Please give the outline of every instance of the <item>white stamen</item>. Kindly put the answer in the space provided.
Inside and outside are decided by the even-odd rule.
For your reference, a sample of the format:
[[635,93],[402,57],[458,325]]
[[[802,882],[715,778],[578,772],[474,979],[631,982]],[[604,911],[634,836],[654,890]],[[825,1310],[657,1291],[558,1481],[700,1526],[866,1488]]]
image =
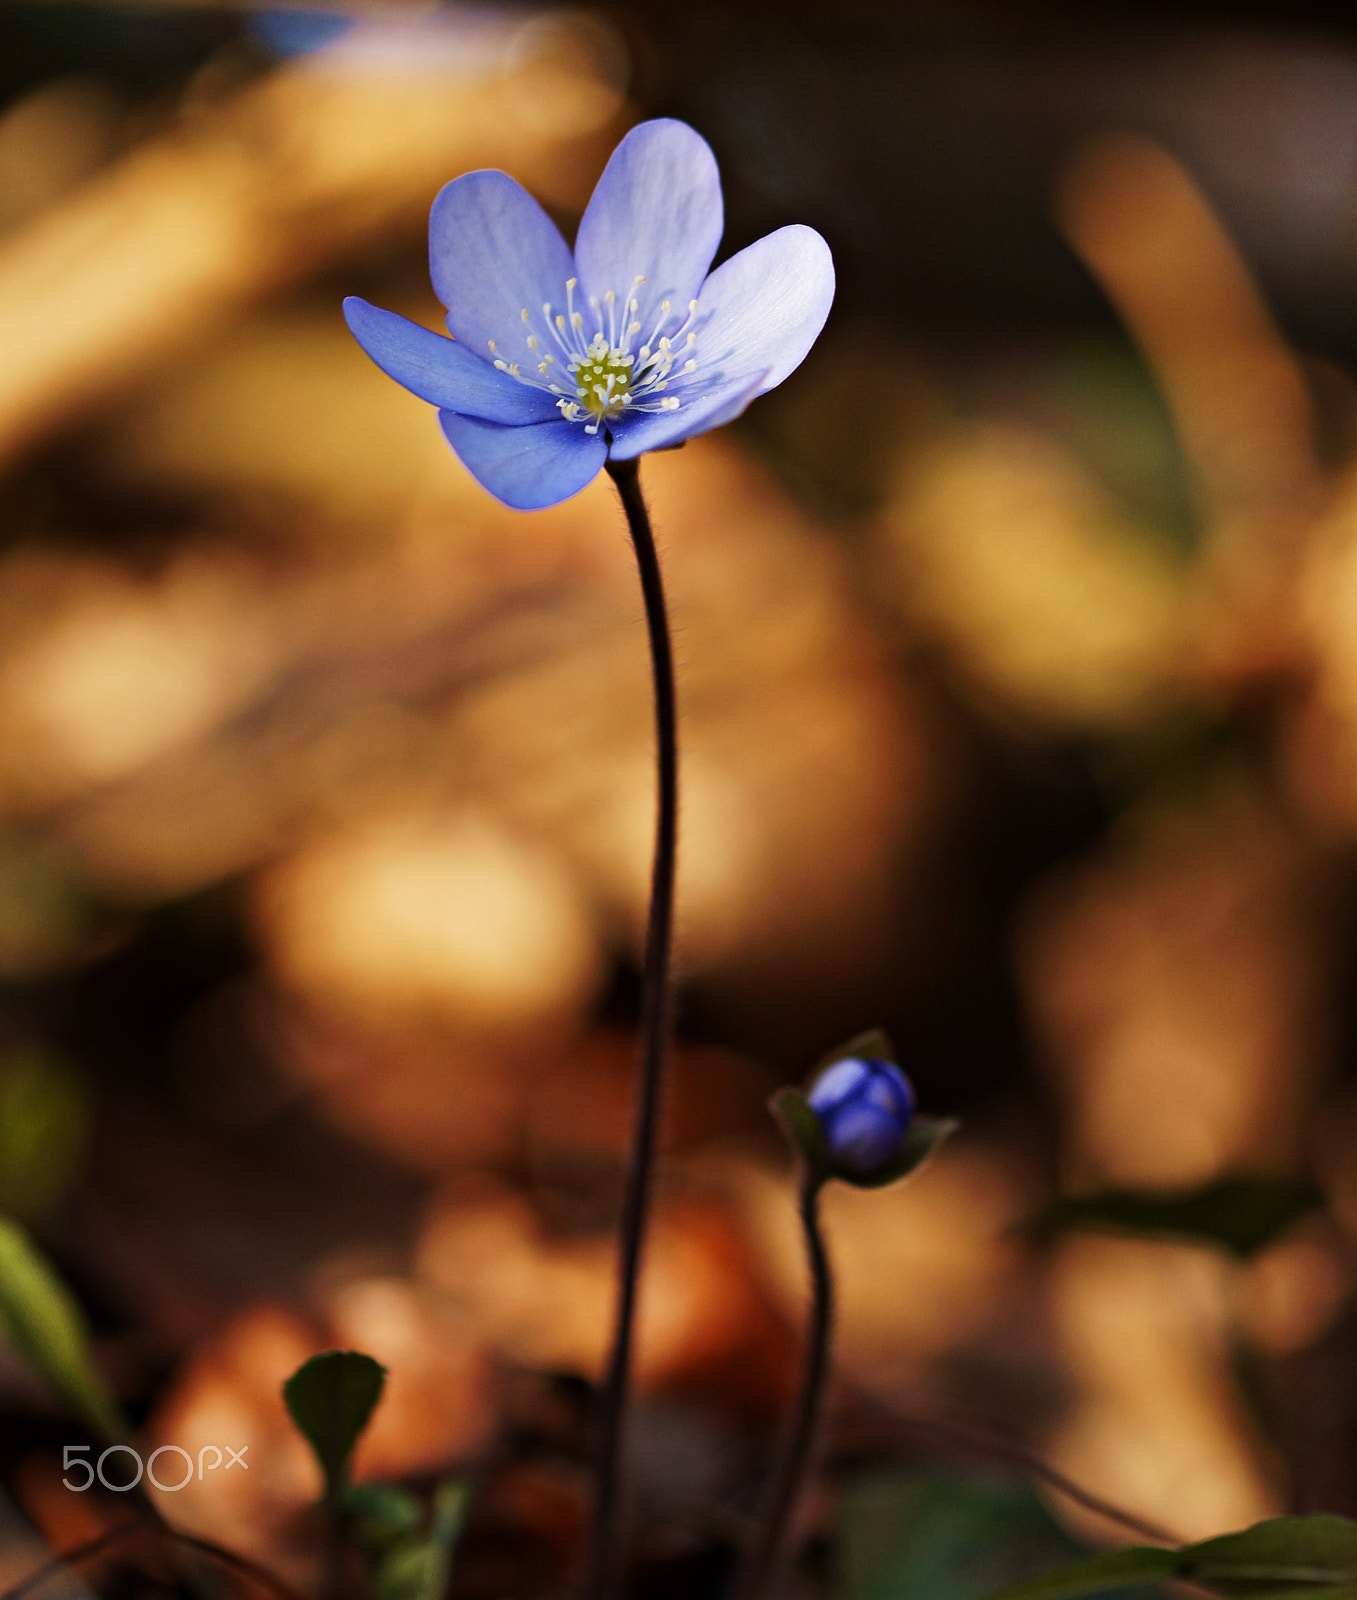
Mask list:
[[[689,300],[684,322],[674,328],[672,301],[663,300],[650,339],[632,354],[632,340],[642,333],[637,296],[622,297],[614,288],[587,300],[596,327],[586,334],[584,312],[576,308],[574,299],[578,278],[566,280],[566,313],[554,312],[551,301],[542,304],[543,325],[564,358],[570,388],[549,379],[557,357],[541,353],[542,343],[527,307],[520,312],[528,350],[535,358],[535,375],[525,376],[518,365],[500,359],[497,341],[489,341],[495,367],[528,386],[553,395],[562,419],[585,424],[587,433],[596,434],[605,421],[625,413],[671,412],[680,408],[679,397],[660,397],[675,369],[686,376],[696,372],[699,362],[691,357],[676,369],[676,346],[694,352],[698,335],[689,328],[697,309],[697,300]],[[644,275],[635,276],[634,289],[645,283]]]

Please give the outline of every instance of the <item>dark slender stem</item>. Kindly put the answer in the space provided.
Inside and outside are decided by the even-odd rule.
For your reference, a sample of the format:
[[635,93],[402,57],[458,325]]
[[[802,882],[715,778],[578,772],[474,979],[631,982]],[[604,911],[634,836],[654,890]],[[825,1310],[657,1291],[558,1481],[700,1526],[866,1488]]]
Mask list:
[[760,1600],[782,1562],[787,1529],[810,1461],[828,1369],[833,1313],[833,1283],[818,1216],[822,1178],[805,1168],[800,1183],[800,1212],[812,1278],[811,1314],[800,1387],[786,1440],[758,1523],[757,1532],[735,1586],[736,1600]]
[[625,510],[640,575],[651,652],[657,735],[658,805],[650,906],[645,946],[640,1031],[640,1065],[630,1158],[620,1223],[618,1285],[613,1340],[599,1398],[594,1446],[595,1498],[584,1593],[588,1600],[608,1600],[620,1569],[619,1528],[621,1456],[628,1396],[640,1258],[651,1194],[662,1080],[670,1027],[670,979],[677,822],[677,727],[673,659],[659,561],[639,479],[637,461],[607,463]]
[[322,1591],[326,1600],[343,1600],[345,1585],[345,1526],[342,1500],[337,1485],[327,1484],[322,1506],[324,1525],[324,1574]]

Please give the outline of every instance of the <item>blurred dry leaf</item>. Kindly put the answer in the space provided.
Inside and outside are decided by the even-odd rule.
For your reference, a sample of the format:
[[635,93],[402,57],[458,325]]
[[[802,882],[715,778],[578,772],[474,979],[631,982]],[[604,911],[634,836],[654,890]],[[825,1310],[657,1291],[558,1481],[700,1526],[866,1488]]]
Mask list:
[[1069,240],[1104,286],[1164,389],[1189,460],[1198,477],[1208,517],[1223,537],[1281,539],[1294,535],[1318,507],[1321,479],[1314,451],[1312,406],[1296,358],[1281,338],[1248,269],[1215,212],[1184,168],[1162,147],[1145,138],[1125,134],[1096,142],[1081,152],[1062,179],[1058,210]]
[[4,658],[0,663],[0,726],[6,731],[0,763],[0,809],[22,812],[59,803],[86,789],[122,779],[176,748],[192,742],[257,694],[276,658],[257,585],[230,560],[187,557],[155,583],[140,582],[109,564],[19,554],[0,563],[0,614],[7,622]]
[[1260,1255],[1239,1277],[1238,1302],[1241,1327],[1250,1342],[1273,1355],[1295,1354],[1311,1346],[1328,1331],[1352,1294],[1354,1265],[1330,1223],[1299,1231]]
[[441,815],[408,811],[375,817],[319,840],[265,877],[258,890],[259,921],[279,978],[331,1009],[396,1020],[444,1019],[473,1035],[507,1027],[535,1027],[582,1011],[601,977],[602,963],[587,904],[569,869],[548,846],[508,830],[493,818],[470,809]]
[[[179,129],[148,143],[0,244],[0,342],[7,354],[0,380],[0,459],[9,456],[247,303],[374,237],[418,228],[433,196],[450,177],[470,168],[497,165],[558,202],[581,198],[606,152],[622,104],[615,73],[604,61],[596,93],[581,91],[592,55],[588,42],[572,53],[555,34],[509,61],[523,19],[491,21],[468,13],[438,22],[440,49],[419,31],[390,48],[391,23],[373,39],[356,29],[342,49],[289,63],[216,106],[195,109]],[[554,95],[572,114],[546,129],[515,114],[514,107]]]
[[[847,930],[873,927],[890,907],[896,851],[919,843],[933,799],[924,729],[916,706],[888,668],[883,645],[850,593],[846,568],[834,550],[758,469],[728,443],[712,438],[646,461],[647,492],[662,540],[677,644],[684,761],[677,934],[683,961],[693,970],[734,961],[787,961],[813,950],[823,979],[831,982],[854,942]],[[638,944],[648,892],[653,823],[652,715],[644,655],[633,624],[596,634],[572,653],[499,681],[469,699],[454,724],[483,792],[524,824],[556,840],[582,867],[603,902]]]
[[[504,1190],[487,1189],[467,1196],[453,1190],[432,1210],[417,1250],[418,1275],[446,1295],[489,1349],[522,1365],[597,1377],[603,1366],[613,1319],[615,1242],[609,1234],[548,1237],[525,1201]],[[659,1206],[650,1228],[640,1290],[635,1372],[643,1386],[671,1385],[743,1357],[751,1340],[766,1340],[769,1322],[742,1248],[722,1206],[687,1199]],[[764,1360],[764,1379],[777,1385],[784,1374]]]
[[1323,1058],[1321,932],[1317,866],[1299,835],[1259,797],[1227,785],[1207,796],[1133,817],[1107,854],[1046,882],[1028,909],[1021,954],[1025,992],[1047,1042],[1057,1084],[1069,1110],[1070,1168],[1095,1182],[1165,1187],[1202,1183],[1226,1170],[1290,1170],[1299,1157],[1309,1093]]
[[[390,1367],[389,1385],[355,1456],[356,1478],[398,1477],[430,1471],[464,1459],[482,1445],[494,1418],[490,1370],[463,1324],[406,1279],[357,1277],[333,1289],[314,1323],[278,1306],[252,1306],[193,1349],[146,1427],[149,1443],[177,1445],[205,1468],[179,1491],[155,1494],[158,1505],[175,1526],[212,1538],[263,1561],[291,1581],[309,1586],[318,1574],[319,1528],[301,1515],[317,1503],[321,1490],[319,1468],[282,1404],[282,1384],[307,1358],[326,1348],[359,1347]],[[183,1476],[183,1457],[175,1455],[157,1466],[162,1481],[173,1483]],[[242,1470],[232,1470],[224,1450],[249,1446]]]
[[1057,726],[1111,729],[1142,722],[1164,708],[1181,679],[1188,622],[1187,570],[1155,532],[1138,526],[1073,456],[1054,441],[1016,427],[993,424],[941,440],[904,461],[882,514],[882,559],[889,595],[917,631],[942,644],[957,670],[1011,711]]
[[[307,1583],[314,1574],[317,1550],[295,1527],[298,1514],[318,1500],[322,1488],[319,1467],[287,1415],[281,1396],[282,1383],[297,1367],[326,1346],[323,1330],[282,1307],[260,1306],[241,1313],[213,1338],[196,1348],[145,1426],[145,1437],[153,1448],[172,1444],[190,1453],[196,1469],[200,1452],[205,1451],[201,1482],[196,1475],[178,1492],[153,1493],[164,1515],[177,1527],[224,1543],[270,1565],[289,1581]],[[224,1447],[248,1447],[248,1470],[226,1470]],[[183,1457],[172,1457],[156,1468],[163,1482],[174,1483],[183,1475]],[[214,1449],[223,1453],[215,1469],[207,1471]]]
[[[225,340],[212,340],[158,375],[156,382],[108,421],[94,445],[93,460],[113,485],[231,495],[268,494],[301,514],[299,532],[305,537],[311,517],[323,517],[327,543],[340,530],[356,543],[386,543],[413,503],[432,502],[448,515],[484,521],[484,495],[448,448],[432,415],[369,361],[348,332],[337,302],[327,313],[297,311],[240,321]],[[438,318],[432,295],[427,303],[399,308],[431,326]],[[455,531],[444,524],[443,538],[456,538]]]
[[8,105],[0,119],[0,235],[35,217],[96,172],[116,153],[121,131],[118,101],[109,89],[95,79],[65,78],[44,84]]
[[[151,582],[90,562],[20,557],[0,569],[0,608],[17,619],[0,661],[0,724],[37,757],[6,770],[12,809],[67,804],[51,821],[85,874],[132,900],[170,896],[274,859],[271,884],[331,884],[353,902],[359,878],[320,866],[360,847],[381,820],[472,809],[579,881],[571,933],[553,947],[580,998],[589,993],[594,920],[638,942],[648,889],[653,822],[653,721],[631,560],[606,484],[551,512],[523,519],[478,494],[465,516],[429,513],[383,550],[320,552],[282,566],[205,546],[182,556]],[[679,645],[686,788],[679,886],[679,942],[690,967],[767,968],[791,962],[824,991],[856,972],[859,942],[892,916],[900,868],[924,839],[935,800],[927,725],[854,597],[843,558],[740,453],[721,441],[702,441],[651,464],[647,477],[663,537]],[[273,940],[286,980],[338,992],[337,940],[347,922],[330,909],[304,926],[326,937],[309,955],[295,937]],[[453,497],[468,482],[417,407],[401,425],[433,439]],[[24,612],[37,575],[48,598]],[[387,963],[394,975],[414,981],[409,962]],[[342,981],[363,981],[364,956]],[[544,878],[539,895],[565,905]]]
[[381,1401],[355,1452],[353,1468],[355,1480],[401,1478],[448,1468],[469,1457],[487,1441],[495,1421],[491,1367],[464,1322],[450,1315],[439,1299],[405,1278],[357,1278],[331,1293],[325,1308],[327,1331],[335,1346],[368,1352],[389,1370]]
[[[822,1217],[836,1278],[836,1361],[855,1382],[898,1392],[917,1378],[920,1369],[955,1345],[974,1338],[990,1318],[997,1316],[1016,1284],[1022,1254],[1010,1231],[1029,1203],[1012,1171],[991,1153],[974,1148],[947,1147],[906,1183],[869,1191],[831,1183],[822,1194]],[[806,1266],[794,1195],[787,1177],[747,1163],[731,1164],[723,1174],[750,1240],[758,1270],[791,1325],[800,1326],[804,1317]]]
[[1162,387],[1198,490],[1206,532],[1196,646],[1209,672],[1227,676],[1247,675],[1293,661],[1297,645],[1290,589],[1296,555],[1324,501],[1326,486],[1316,454],[1313,407],[1298,361],[1280,335],[1247,267],[1215,212],[1184,168],[1165,149],[1140,136],[1122,135],[1096,141],[1077,156],[1059,187],[1058,212],[1068,239],[1106,290]]
[[527,1085],[535,1074],[548,1071],[565,1044],[536,1026],[473,1040],[442,1028],[384,1030],[357,1026],[351,1009],[334,1018],[296,1005],[279,1011],[277,1041],[288,1077],[314,1094],[318,1115],[366,1146],[379,1149],[415,1170],[440,1172],[510,1161],[520,1148]]
[[1230,1263],[1205,1249],[1088,1237],[1068,1241],[1058,1253],[1051,1308],[1076,1403],[1047,1449],[1049,1459],[1076,1482],[1184,1540],[1203,1538],[1249,1525],[1283,1510],[1278,1485],[1233,1386],[1230,1362]]
[[1293,791],[1313,823],[1327,832],[1350,834],[1357,820],[1357,476],[1350,472],[1339,486],[1306,554],[1301,586],[1301,617],[1314,664],[1308,693],[1293,715],[1286,750],[1288,774]]

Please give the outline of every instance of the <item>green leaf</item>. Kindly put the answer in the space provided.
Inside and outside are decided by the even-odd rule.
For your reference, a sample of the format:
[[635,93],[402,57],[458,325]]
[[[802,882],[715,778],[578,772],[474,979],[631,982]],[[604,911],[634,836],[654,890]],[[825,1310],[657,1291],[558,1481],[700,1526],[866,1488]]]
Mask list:
[[1212,1244],[1242,1259],[1250,1259],[1306,1215],[1324,1205],[1324,1196],[1312,1183],[1295,1180],[1235,1176],[1223,1178],[1199,1189],[1163,1192],[1115,1191],[1055,1201],[1032,1225],[1042,1235],[1073,1229],[1091,1229],[1160,1237],[1177,1237]]
[[435,1492],[427,1538],[397,1542],[378,1562],[374,1576],[374,1588],[378,1600],[440,1600],[447,1587],[454,1550],[463,1526],[470,1499],[470,1486],[464,1479],[441,1482]]
[[85,1150],[89,1119],[88,1094],[77,1072],[57,1058],[36,1048],[18,1049],[0,1061],[0,1210],[27,1221],[41,1216],[52,1208],[70,1184]]
[[369,1356],[353,1351],[330,1351],[311,1358],[283,1384],[283,1397],[292,1419],[311,1446],[324,1473],[327,1498],[334,1501],[344,1496],[352,1452],[382,1393],[387,1370]]
[[355,1533],[364,1545],[376,1551],[397,1541],[421,1533],[423,1520],[420,1502],[412,1492],[398,1486],[383,1484],[350,1485],[344,1496],[344,1507],[352,1520]]
[[1291,1600],[1306,1595],[1324,1595],[1330,1600],[1357,1593],[1357,1523],[1332,1514],[1277,1519],[1191,1546],[1180,1552],[1175,1574],[1204,1584],[1224,1594],[1267,1600],[1284,1596]]
[[946,1139],[956,1132],[961,1124],[955,1119],[938,1119],[915,1115],[908,1127],[895,1157],[867,1176],[835,1170],[832,1175],[857,1188],[870,1189],[882,1187],[910,1174],[923,1164]]
[[840,1499],[838,1537],[835,1544],[841,1591],[848,1600],[965,1600],[1077,1556],[1081,1548],[1057,1525],[1036,1493],[1022,1481],[990,1472],[966,1472],[933,1467],[907,1472],[872,1473],[850,1481]]
[[811,1172],[818,1175],[827,1175],[830,1170],[828,1149],[819,1119],[801,1090],[785,1085],[775,1092],[768,1102],[769,1108],[795,1151],[806,1163]]
[[1248,1529],[1177,1549],[1135,1547],[1089,1558],[991,1595],[987,1600],[1076,1600],[1134,1586],[1149,1579],[1186,1579],[1234,1600],[1357,1600],[1357,1523],[1338,1516],[1324,1514],[1271,1520]]
[[810,1083],[839,1061],[851,1058],[884,1060],[895,1064],[897,1060],[893,1045],[884,1031],[878,1029],[867,1031],[855,1036],[845,1044],[831,1051],[820,1059],[810,1077]]
[[122,1442],[130,1433],[93,1358],[89,1331],[80,1306],[20,1225],[0,1217],[0,1334],[46,1383],[82,1419],[96,1436],[111,1442]]
[[1172,1550],[1141,1546],[1084,1558],[1042,1576],[989,1595],[986,1600],[1075,1600],[1173,1577],[1176,1571],[1175,1560],[1178,1553]]

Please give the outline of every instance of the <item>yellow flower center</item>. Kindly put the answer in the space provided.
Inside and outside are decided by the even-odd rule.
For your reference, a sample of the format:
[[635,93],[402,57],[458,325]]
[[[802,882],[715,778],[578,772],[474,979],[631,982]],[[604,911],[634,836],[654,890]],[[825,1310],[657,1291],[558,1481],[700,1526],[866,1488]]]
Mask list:
[[619,415],[626,405],[632,382],[633,356],[610,346],[607,340],[597,335],[575,367],[572,374],[581,406],[595,419],[608,419]]
[[[644,338],[637,295],[621,299],[613,289],[586,302],[596,330],[591,336],[585,333],[585,313],[574,306],[578,279],[566,280],[566,310],[560,313],[549,301],[542,305],[540,324],[526,306],[521,311],[524,339],[537,376],[526,375],[520,363],[501,357],[496,339],[488,342],[494,366],[517,381],[555,396],[558,410],[565,421],[583,423],[585,432],[596,435],[603,423],[622,415],[676,411],[681,403],[677,396],[662,396],[671,378],[686,378],[697,369],[697,333],[689,328],[699,307],[696,299],[688,302],[686,318],[674,313],[670,299],[662,299],[649,339]],[[632,286],[635,291],[646,282],[639,275]],[[634,355],[631,345],[641,335]],[[574,397],[564,385],[574,384]]]

